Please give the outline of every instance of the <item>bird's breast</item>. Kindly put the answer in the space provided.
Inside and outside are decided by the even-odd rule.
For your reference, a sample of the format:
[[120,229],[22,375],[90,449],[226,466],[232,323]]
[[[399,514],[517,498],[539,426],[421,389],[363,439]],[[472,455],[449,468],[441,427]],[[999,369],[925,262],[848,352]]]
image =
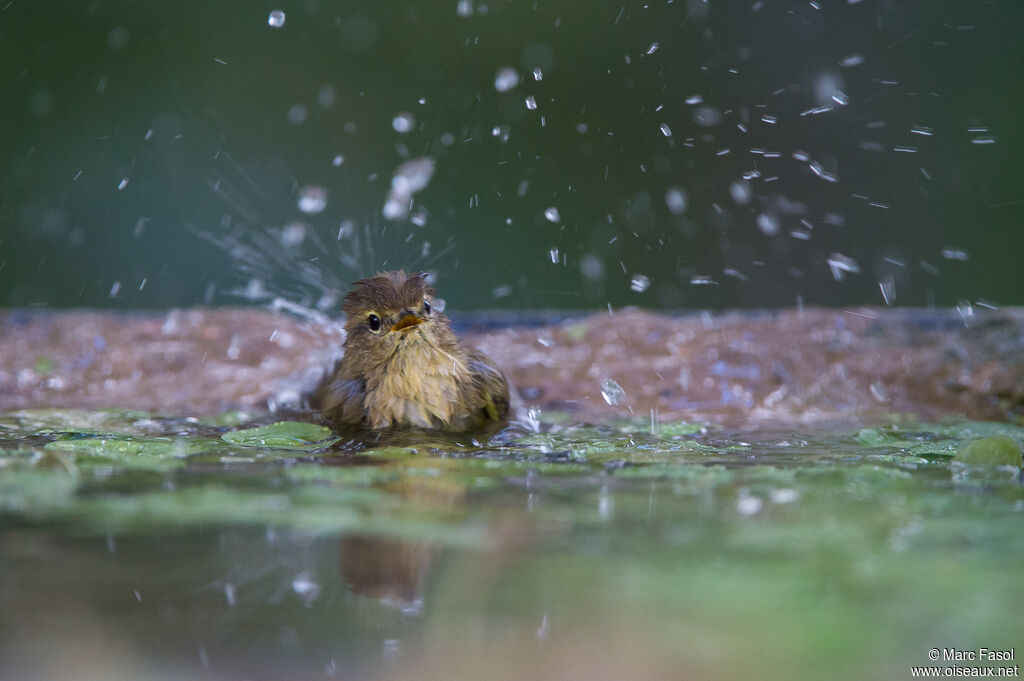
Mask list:
[[368,420],[373,428],[383,428],[402,423],[424,428],[449,427],[460,415],[464,408],[460,389],[469,383],[470,373],[466,362],[451,354],[425,343],[411,343],[399,349],[385,365],[373,376],[368,378],[365,404]]

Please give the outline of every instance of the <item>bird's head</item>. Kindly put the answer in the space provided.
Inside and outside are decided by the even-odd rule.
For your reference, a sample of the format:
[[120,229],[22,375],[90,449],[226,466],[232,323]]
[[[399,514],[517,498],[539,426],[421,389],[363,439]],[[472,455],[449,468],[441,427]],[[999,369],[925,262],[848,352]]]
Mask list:
[[448,320],[442,313],[432,308],[434,289],[427,284],[425,272],[407,273],[403,271],[380,272],[372,277],[355,282],[343,302],[346,333],[345,352],[368,368],[382,364],[396,353],[426,342],[443,345],[454,339]]

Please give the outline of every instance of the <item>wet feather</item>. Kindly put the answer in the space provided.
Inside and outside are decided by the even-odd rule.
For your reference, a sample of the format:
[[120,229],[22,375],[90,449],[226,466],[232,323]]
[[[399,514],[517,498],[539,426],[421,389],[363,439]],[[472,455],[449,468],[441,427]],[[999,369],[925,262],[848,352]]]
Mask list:
[[449,430],[467,430],[508,419],[509,395],[506,378],[489,357],[477,350],[464,346],[451,330],[448,318],[429,305],[436,291],[426,283],[426,274],[392,271],[357,281],[343,302],[346,334],[343,356],[334,369],[326,375],[313,394],[313,405],[321,410],[325,419],[335,425],[359,425],[380,429],[403,426]]

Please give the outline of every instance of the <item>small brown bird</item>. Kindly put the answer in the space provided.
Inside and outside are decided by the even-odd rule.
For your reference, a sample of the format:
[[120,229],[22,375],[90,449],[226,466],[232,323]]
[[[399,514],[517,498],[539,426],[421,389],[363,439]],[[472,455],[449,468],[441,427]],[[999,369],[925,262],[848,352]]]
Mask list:
[[509,413],[509,392],[506,378],[488,357],[476,350],[463,346],[451,329],[448,318],[430,305],[436,291],[426,283],[426,274],[392,270],[355,282],[343,302],[346,334],[344,354],[330,374],[326,375],[313,394],[313,406],[318,407],[326,420],[335,425],[363,425],[377,430],[401,425],[452,431],[472,430],[489,422],[504,422]]

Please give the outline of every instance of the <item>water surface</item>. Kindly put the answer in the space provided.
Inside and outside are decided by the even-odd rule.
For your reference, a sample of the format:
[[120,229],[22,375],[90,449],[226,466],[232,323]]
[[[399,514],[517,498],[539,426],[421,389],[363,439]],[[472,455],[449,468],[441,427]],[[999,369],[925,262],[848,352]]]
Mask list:
[[[205,420],[133,412],[40,409],[9,412],[0,421],[0,670],[8,678],[302,678],[752,678],[904,678],[935,647],[1012,647],[1024,629],[1018,568],[1024,559],[1019,451],[1024,427],[962,420],[928,424],[895,417],[890,425],[866,429],[850,423],[809,428],[730,430],[709,424],[639,420],[580,426],[566,414],[547,413],[537,432],[513,428],[486,441],[412,433],[375,444],[301,422],[273,426],[274,415],[236,412]],[[1015,465],[962,463],[965,444],[1004,435],[1017,446]]]

